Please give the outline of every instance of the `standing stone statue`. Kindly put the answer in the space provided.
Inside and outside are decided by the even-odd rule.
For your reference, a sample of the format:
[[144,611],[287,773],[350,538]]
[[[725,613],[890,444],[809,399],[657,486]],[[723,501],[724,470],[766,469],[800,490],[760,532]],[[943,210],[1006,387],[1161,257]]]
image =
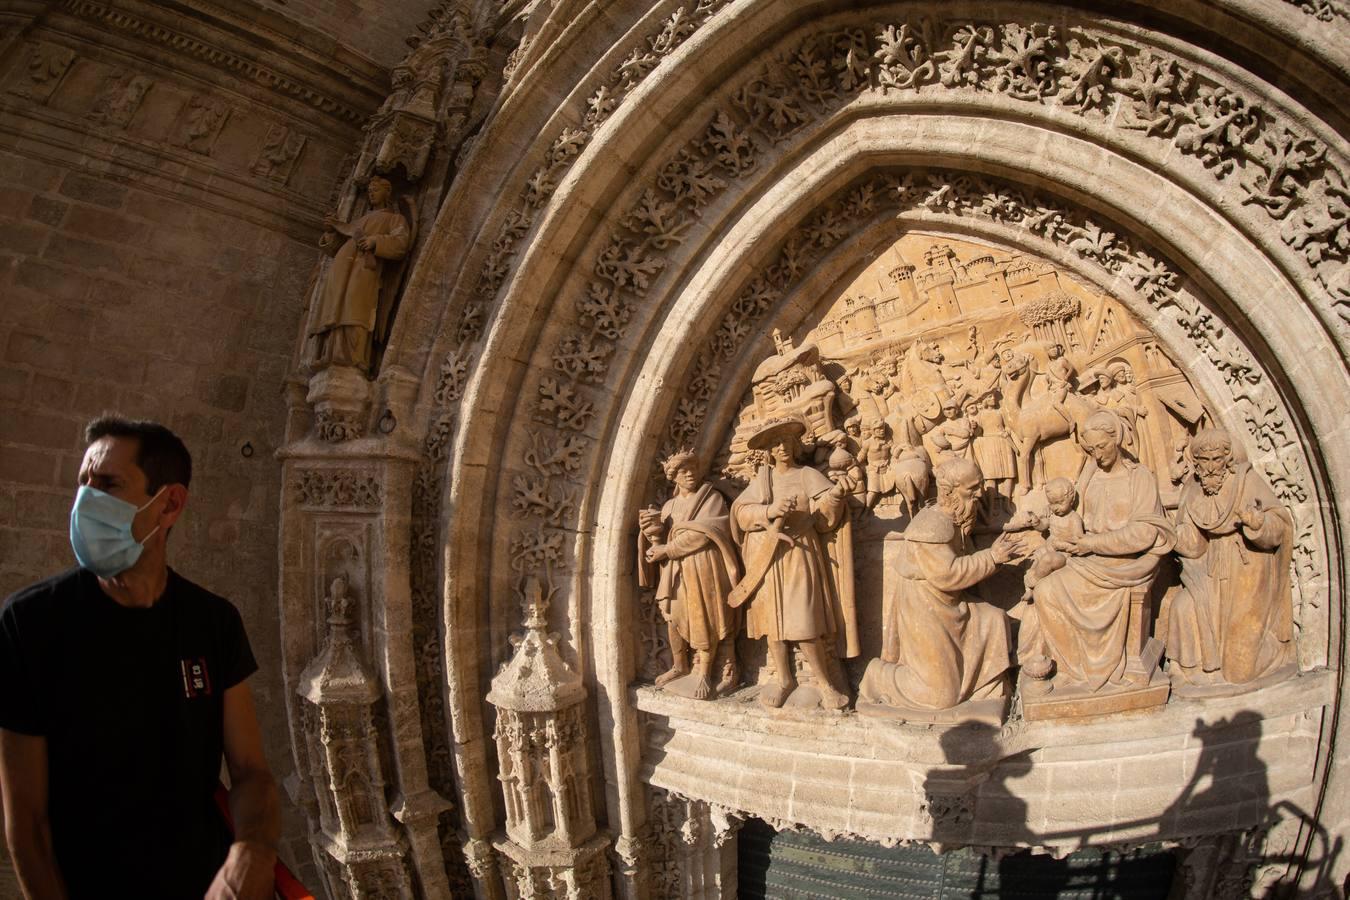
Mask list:
[[990,548],[973,552],[968,542],[982,498],[983,476],[976,464],[963,458],[951,458],[936,467],[937,503],[920,511],[905,530],[897,583],[884,601],[881,657],[868,664],[859,689],[859,701],[906,710],[942,710],[968,701],[1004,697],[1008,688],[1005,675],[1011,664],[1009,619],[1003,611],[968,594],[967,590],[992,575],[999,564],[1009,562],[1022,550],[1021,538],[1002,533]]
[[308,327],[308,361],[315,370],[335,366],[355,367],[369,374],[373,372],[373,341],[385,338],[400,270],[394,263],[406,257],[412,242],[410,221],[394,204],[392,184],[378,175],[366,184],[370,210],[353,223],[344,223],[331,216],[324,218],[327,229],[320,240],[320,247],[335,257],[317,296]]
[[825,708],[838,709],[848,705],[848,697],[833,684],[831,656],[857,656],[858,642],[854,589],[851,529],[846,499],[853,489],[846,476],[833,484],[822,472],[796,464],[805,427],[799,420],[772,420],[748,437],[749,449],[767,452],[771,462],[761,467],[731,508],[731,531],[741,545],[746,574],[730,596],[734,607],[749,601],[747,632],[750,638],[766,638],[777,681],[763,689],[760,700],[769,707],[781,707],[797,685],[789,644],[794,643],[809,664]]
[[1076,487],[1085,534],[1076,541],[1060,540],[1055,548],[1070,555],[1066,565],[1040,579],[1033,589],[1033,604],[1025,614],[1019,638],[1019,657],[1025,667],[1041,670],[1045,656],[1059,669],[1055,680],[1094,692],[1108,685],[1125,685],[1130,653],[1131,592],[1146,593],[1164,556],[1171,551],[1176,539],[1171,523],[1165,518],[1156,476],[1147,468],[1127,458],[1121,451],[1124,427],[1116,412],[1101,410],[1086,418],[1080,440],[1090,458],[1080,475]]
[[1221,428],[1202,429],[1190,442],[1195,476],[1183,490],[1176,516],[1177,554],[1182,557],[1182,589],[1173,601],[1166,646],[1172,676],[1190,685],[1245,684],[1292,666],[1294,658],[1290,569],[1292,518],[1248,462],[1235,462],[1231,435]]
[[[740,617],[728,605],[728,596],[741,573],[731,532],[726,499],[709,483],[701,483],[698,463],[692,451],[682,451],[668,458],[662,466],[674,489],[674,496],[660,508],[640,512],[639,555],[639,579],[641,586],[656,589],[656,599],[666,620],[672,656],[672,667],[656,679],[657,686],[665,686],[691,673],[690,650],[695,651],[694,680],[689,693],[696,699],[708,699],[736,688],[739,678],[735,654],[735,639]],[[720,658],[723,663],[719,680],[714,684],[714,670]]]

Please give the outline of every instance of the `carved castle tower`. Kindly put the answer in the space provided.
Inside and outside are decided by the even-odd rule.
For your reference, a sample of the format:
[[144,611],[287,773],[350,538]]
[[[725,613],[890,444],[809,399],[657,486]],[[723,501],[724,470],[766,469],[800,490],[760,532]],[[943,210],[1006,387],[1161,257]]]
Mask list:
[[570,900],[593,900],[612,896],[604,851],[608,840],[597,832],[590,782],[591,776],[585,724],[585,689],[579,675],[569,667],[558,651],[558,635],[547,632],[547,594],[537,580],[531,577],[525,585],[525,633],[511,638],[516,651],[493,680],[487,699],[498,709],[495,735],[506,814],[505,834],[495,844],[509,862],[508,894],[512,898],[566,897]]
[[413,895],[405,858],[406,848],[399,838],[388,811],[373,708],[381,696],[380,686],[364,665],[352,638],[355,600],[348,593],[347,579],[340,577],[333,582],[326,602],[328,637],[323,649],[302,673],[297,691],[302,699],[301,712],[311,771],[315,773],[319,807],[319,829],[313,840],[315,855],[328,882],[330,897],[358,899]]

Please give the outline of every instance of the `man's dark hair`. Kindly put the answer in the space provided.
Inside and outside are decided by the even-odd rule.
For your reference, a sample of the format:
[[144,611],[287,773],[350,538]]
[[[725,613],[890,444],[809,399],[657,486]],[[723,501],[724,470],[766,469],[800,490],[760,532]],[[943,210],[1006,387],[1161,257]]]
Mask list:
[[158,423],[146,420],[132,420],[117,414],[106,413],[88,422],[85,431],[86,444],[90,444],[104,437],[131,438],[138,441],[135,463],[146,475],[148,493],[154,494],[167,484],[189,485],[192,471],[191,456],[182,440],[168,428]]

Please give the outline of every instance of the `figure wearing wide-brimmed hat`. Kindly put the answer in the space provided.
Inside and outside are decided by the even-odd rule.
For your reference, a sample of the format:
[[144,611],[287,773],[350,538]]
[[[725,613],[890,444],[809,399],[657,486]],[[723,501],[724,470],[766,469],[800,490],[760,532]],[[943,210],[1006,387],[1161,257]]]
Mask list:
[[766,637],[777,680],[762,691],[760,700],[770,707],[782,706],[796,686],[789,643],[795,643],[809,664],[825,708],[843,708],[849,700],[835,685],[831,656],[853,657],[858,654],[851,533],[846,499],[855,486],[845,477],[833,483],[823,473],[796,463],[805,426],[799,419],[769,421],[749,437],[748,448],[765,451],[770,458],[731,507],[732,534],[741,545],[746,574],[731,595],[732,605],[749,604],[746,619],[749,638]]
[[[726,499],[710,484],[701,480],[701,467],[694,452],[682,449],[663,462],[663,469],[675,492],[662,507],[639,512],[639,585],[655,589],[657,602],[667,622],[673,666],[655,681],[662,688],[693,674],[687,693],[696,699],[711,699],[734,689],[740,677],[735,654],[735,637],[739,627],[739,614],[728,606],[727,598],[741,571],[730,531]],[[714,680],[714,673],[720,666],[720,679]],[[690,660],[691,648],[696,656],[693,666]]]

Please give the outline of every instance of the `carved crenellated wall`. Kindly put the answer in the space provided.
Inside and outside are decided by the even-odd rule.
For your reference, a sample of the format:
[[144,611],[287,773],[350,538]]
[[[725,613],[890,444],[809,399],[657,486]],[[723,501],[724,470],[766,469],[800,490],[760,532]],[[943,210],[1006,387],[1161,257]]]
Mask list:
[[[457,146],[433,221],[425,216],[377,373],[298,365],[291,380],[283,497],[282,610],[290,686],[320,651],[321,600],[336,574],[346,577],[366,615],[360,649],[384,691],[376,733],[416,890],[435,897],[471,882],[478,897],[575,894],[595,871],[563,877],[603,837],[620,896],[727,896],[733,888],[736,825],[744,818],[871,842],[1069,851],[1085,845],[1181,847],[1193,896],[1216,890],[1214,855],[1259,846],[1262,883],[1300,879],[1307,890],[1341,883],[1348,863],[1326,850],[1350,820],[1339,775],[1346,495],[1347,302],[1345,83],[1349,21],[1339,4],[1141,4],[1111,16],[1048,4],[867,5],[692,1],[682,4],[561,5],[525,18],[515,51],[450,49],[474,61],[482,128]],[[993,725],[905,722],[797,706],[771,711],[744,692],[703,702],[648,683],[663,650],[660,614],[636,581],[638,509],[666,497],[659,461],[686,444],[717,465],[734,456],[759,367],[788,340],[819,342],[831,380],[869,354],[861,318],[825,339],[860,272],[891,251],[920,280],[945,240],[958,263],[1023,284],[1053,275],[1063,292],[1110,307],[1153,416],[1176,416],[1140,427],[1171,515],[1185,472],[1170,479],[1161,451],[1202,424],[1223,427],[1287,513],[1296,673],[1203,697],[1164,688],[1138,707],[1038,719],[1025,684]],[[583,687],[584,726],[567,729],[587,750],[595,820],[555,847],[516,838],[521,771],[554,785],[558,754],[529,757],[514,714],[487,695],[494,678],[529,663]],[[953,286],[948,304],[878,334],[869,366],[929,335],[952,357],[968,324],[982,348],[997,337]],[[886,499],[857,518],[860,605],[886,587],[893,548],[867,528],[901,534],[899,507]],[[321,774],[307,768],[303,722],[291,715],[301,795],[318,807]],[[1108,341],[1070,349],[1074,366],[1117,361]],[[369,212],[349,181],[343,217]],[[1007,315],[1048,293],[1007,293]],[[864,658],[843,674],[852,696]],[[1172,406],[1147,398],[1168,383]],[[477,72],[501,63],[501,82]],[[416,177],[403,194],[427,196]],[[1240,786],[1265,785],[1254,802]]]

